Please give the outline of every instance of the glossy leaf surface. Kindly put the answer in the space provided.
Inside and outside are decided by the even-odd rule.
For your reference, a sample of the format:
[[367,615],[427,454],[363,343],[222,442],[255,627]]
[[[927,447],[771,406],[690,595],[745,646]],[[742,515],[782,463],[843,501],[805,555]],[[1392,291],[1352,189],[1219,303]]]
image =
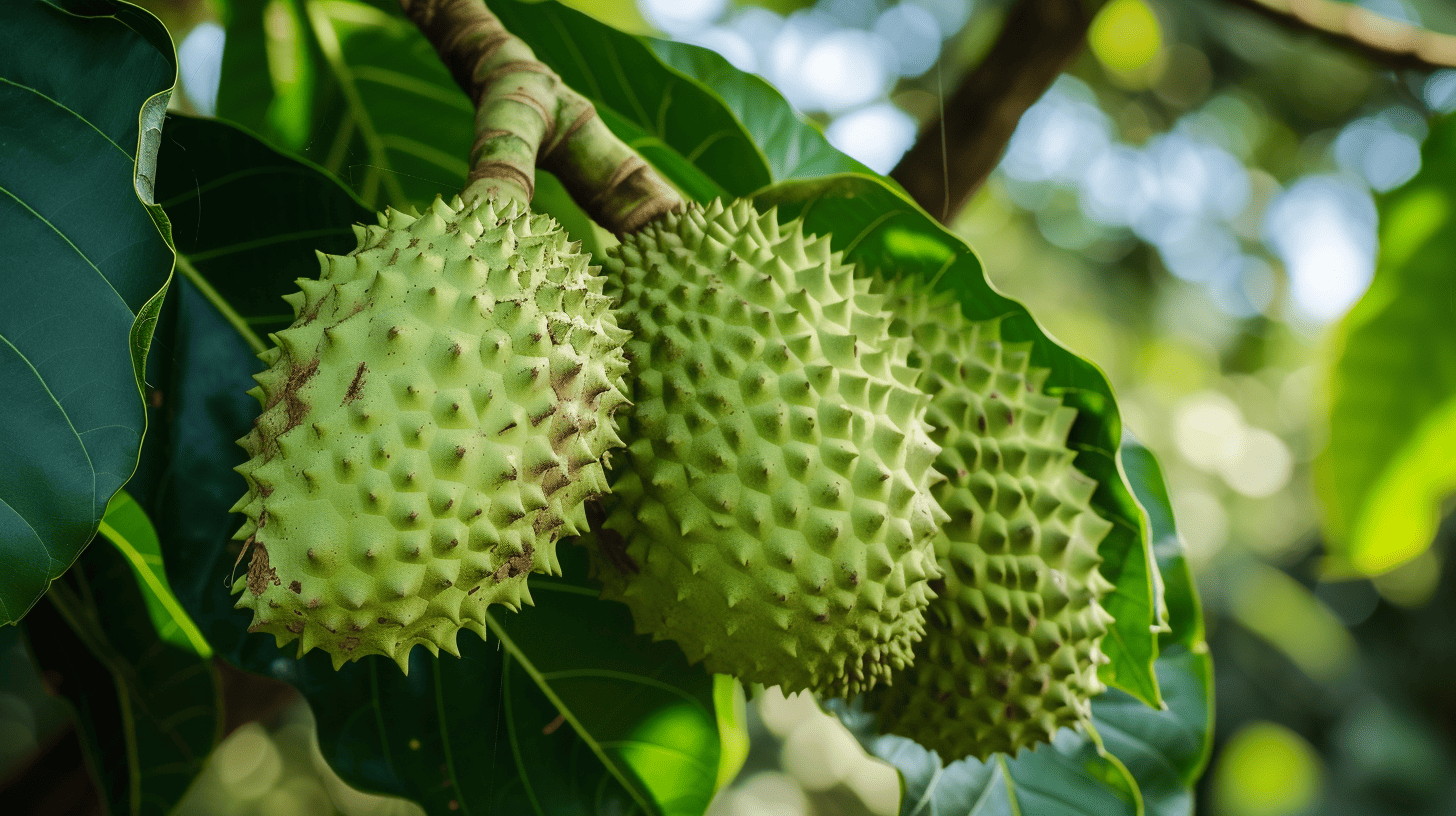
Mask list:
[[108,501],[134,470],[146,422],[139,381],[143,362],[172,265],[163,216],[151,205],[158,131],[176,71],[168,32],[149,13],[124,3],[96,0],[55,5],[37,0],[12,0],[0,14],[0,232],[7,240],[7,259],[0,276],[7,308],[0,310],[0,382],[5,383],[6,421],[0,425],[0,624],[18,621],[93,538]]

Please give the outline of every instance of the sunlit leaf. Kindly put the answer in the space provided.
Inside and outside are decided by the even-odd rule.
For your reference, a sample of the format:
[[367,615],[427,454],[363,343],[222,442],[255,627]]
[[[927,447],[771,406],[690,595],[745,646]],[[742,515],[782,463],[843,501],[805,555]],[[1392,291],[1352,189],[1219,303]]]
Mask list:
[[144,511],[128,493],[120,490],[112,499],[100,524],[100,532],[127,560],[143,593],[153,627],[161,638],[174,646],[191,651],[204,659],[212,656],[211,648],[176,599],[164,573],[160,547],[155,530]]
[[1314,467],[1334,569],[1380,574],[1419,555],[1431,544],[1445,499],[1456,485],[1456,357],[1456,335],[1451,330],[1451,271],[1456,252],[1456,118],[1448,117],[1435,127],[1422,152],[1422,169],[1410,183],[1379,200],[1381,256],[1371,288],[1340,325],[1329,375],[1329,441]]
[[778,90],[760,77],[740,71],[715,51],[690,44],[665,40],[651,40],[652,50],[667,64],[708,86],[743,124],[748,134],[764,153],[773,181],[811,178],[839,173],[869,173],[869,169],[832,147],[822,132],[793,109]]

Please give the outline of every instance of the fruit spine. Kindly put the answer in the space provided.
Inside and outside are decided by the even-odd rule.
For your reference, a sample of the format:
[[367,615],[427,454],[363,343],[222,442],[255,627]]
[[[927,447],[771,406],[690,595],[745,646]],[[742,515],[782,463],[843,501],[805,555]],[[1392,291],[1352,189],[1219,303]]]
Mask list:
[[559,572],[554,542],[586,529],[583,500],[607,490],[601,460],[607,448],[620,444],[612,414],[625,403],[624,339],[587,259],[551,218],[489,200],[462,201],[437,201],[420,217],[388,210],[374,227],[355,227],[359,246],[347,256],[320,255],[321,279],[298,281],[301,291],[288,297],[297,318],[260,357],[269,365],[252,392],[264,409],[241,444],[252,458],[239,468],[250,489],[234,508],[248,517],[237,537],[252,554],[248,572],[232,589],[255,615],[250,630],[272,632],[280,645],[298,638],[300,654],[317,647],[331,653],[335,667],[369,654],[388,655],[404,669],[414,644],[454,653],[459,628],[485,635],[487,605],[497,603],[513,609],[531,601],[525,578],[530,571]]
[[1049,370],[1030,366],[1031,344],[1007,344],[1000,339],[1000,321],[970,322],[950,293],[929,294],[911,280],[876,283],[897,315],[892,334],[915,339],[912,364],[921,370],[920,386],[932,395],[928,418],[941,451],[934,466],[947,478],[932,489],[950,518],[935,540],[935,552],[944,577],[927,612],[927,636],[917,645],[914,664],[894,677],[892,685],[874,692],[866,703],[879,713],[882,730],[913,738],[949,762],[970,755],[984,760],[992,751],[1015,755],[1021,748],[1049,740],[1059,728],[1084,722],[1090,715],[1090,698],[1102,690],[1096,671],[1106,660],[1099,647],[1111,618],[1098,602],[1112,587],[1099,573],[1097,545],[1111,527],[1088,507],[1096,484],[1077,470],[1065,441],[1077,412],[1043,389]]
[[634,377],[634,407],[623,424],[628,450],[614,461],[613,486],[596,552],[606,596],[631,606],[639,630],[678,642],[691,660],[751,682],[844,695],[862,691],[909,661],[931,593],[927,580],[938,575],[929,541],[943,515],[928,492],[936,449],[924,424],[927,397],[913,386],[914,373],[905,366],[909,341],[888,336],[890,317],[823,238],[807,237],[799,220],[780,226],[774,212],[758,215],[747,201],[716,203],[689,206],[624,239],[604,264],[623,324],[634,332],[626,348]]

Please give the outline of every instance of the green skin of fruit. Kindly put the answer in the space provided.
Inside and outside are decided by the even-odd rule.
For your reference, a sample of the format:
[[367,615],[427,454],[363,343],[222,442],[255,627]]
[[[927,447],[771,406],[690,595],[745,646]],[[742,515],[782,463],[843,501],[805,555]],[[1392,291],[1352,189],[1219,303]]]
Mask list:
[[551,218],[487,201],[437,201],[422,216],[386,211],[377,227],[356,228],[360,246],[347,256],[322,255],[320,280],[299,280],[301,292],[288,297],[297,317],[262,357],[271,367],[256,377],[262,412],[241,444],[253,458],[239,468],[250,489],[234,508],[248,517],[237,537],[252,556],[247,576],[237,579],[238,607],[254,610],[250,631],[272,632],[280,645],[299,639],[299,655],[317,647],[331,653],[335,667],[372,653],[389,656],[405,669],[413,645],[454,653],[461,627],[485,637],[487,606],[529,603],[528,572],[559,572],[554,542],[587,529],[583,501],[607,490],[601,459],[608,448],[620,444],[612,414],[626,402],[624,341],[594,268]]
[[860,692],[908,662],[931,595],[928,579],[938,576],[929,540],[944,516],[929,495],[936,452],[923,420],[927,397],[913,387],[914,373],[905,366],[909,341],[888,336],[890,317],[823,238],[805,237],[801,221],[784,225],[741,200],[726,207],[718,202],[664,217],[610,251],[604,265],[623,325],[634,333],[626,348],[633,372],[633,406],[623,423],[628,450],[613,460],[613,483],[595,553],[606,596],[630,605],[639,631],[676,641],[691,660],[750,682],[843,695]]
[[891,333],[915,340],[911,363],[921,370],[920,386],[932,395],[928,418],[941,451],[934,467],[947,477],[933,488],[937,500],[950,517],[935,540],[935,553],[944,574],[927,614],[926,636],[916,646],[914,663],[867,697],[867,708],[878,713],[882,730],[914,739],[949,762],[970,756],[983,760],[996,751],[1015,756],[1022,748],[1049,741],[1059,728],[1084,723],[1090,716],[1090,698],[1103,690],[1096,671],[1106,660],[1099,647],[1111,618],[1098,602],[1113,586],[1099,575],[1097,546],[1111,526],[1088,507],[1097,483],[1077,471],[1065,440],[1077,412],[1043,390],[1049,370],[1030,367],[1030,344],[1002,343],[999,321],[970,322],[950,293],[929,294],[911,281],[876,282],[897,317]]

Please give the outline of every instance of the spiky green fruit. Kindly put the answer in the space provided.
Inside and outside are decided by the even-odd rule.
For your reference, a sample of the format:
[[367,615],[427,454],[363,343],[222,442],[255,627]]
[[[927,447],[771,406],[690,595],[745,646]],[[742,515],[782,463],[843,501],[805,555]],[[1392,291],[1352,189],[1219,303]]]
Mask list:
[[999,321],[969,322],[951,293],[930,294],[919,283],[905,280],[876,284],[897,316],[891,333],[916,341],[911,363],[921,371],[920,387],[932,395],[928,418],[941,450],[934,467],[947,478],[931,489],[950,518],[935,539],[935,552],[944,576],[927,613],[926,636],[916,647],[914,663],[866,699],[885,731],[912,738],[950,762],[970,755],[982,760],[995,751],[1015,755],[1021,748],[1050,740],[1059,727],[1078,725],[1090,716],[1090,698],[1103,689],[1096,672],[1105,659],[1099,645],[1112,619],[1098,601],[1113,587],[1099,573],[1098,544],[1112,526],[1089,508],[1096,483],[1076,469],[1066,439],[1077,412],[1044,390],[1049,370],[1030,366],[1030,344],[1002,343]]
[[289,297],[297,318],[261,356],[271,367],[255,377],[262,412],[241,444],[252,458],[240,468],[250,489],[234,508],[248,517],[237,536],[253,554],[248,572],[232,589],[255,615],[250,630],[273,633],[280,645],[298,638],[300,654],[317,647],[331,653],[335,666],[371,654],[387,655],[404,667],[414,644],[455,653],[459,628],[484,634],[487,605],[529,603],[528,572],[559,572],[555,541],[586,529],[583,501],[608,489],[601,462],[605,450],[620,444],[612,414],[625,403],[625,330],[618,327],[594,268],[552,219],[488,201],[435,201],[421,217],[388,210],[376,226],[356,228],[359,246],[347,256],[320,255],[321,279],[298,281],[301,292]]
[[905,365],[909,341],[888,336],[890,316],[823,237],[806,237],[799,220],[780,227],[773,212],[760,216],[746,200],[671,214],[623,241],[604,264],[623,324],[634,333],[626,348],[634,379],[634,407],[623,422],[628,451],[615,459],[606,521],[597,542],[606,596],[630,605],[639,630],[678,642],[691,660],[752,682],[843,695],[863,690],[909,660],[931,594],[927,580],[937,575],[929,540],[943,515],[928,492],[936,452],[923,420],[927,397],[913,387],[914,373]]

